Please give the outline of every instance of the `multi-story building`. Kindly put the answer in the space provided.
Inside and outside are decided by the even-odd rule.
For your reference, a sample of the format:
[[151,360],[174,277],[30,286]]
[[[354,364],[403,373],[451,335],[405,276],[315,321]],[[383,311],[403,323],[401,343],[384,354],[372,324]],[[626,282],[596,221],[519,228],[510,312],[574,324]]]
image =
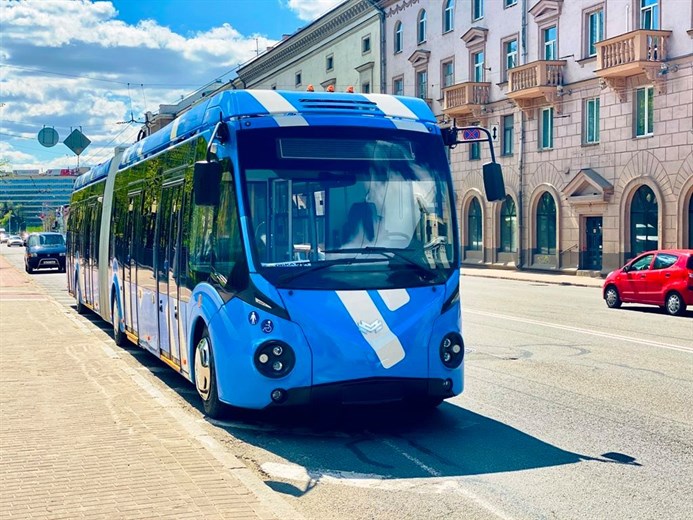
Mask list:
[[[42,226],[45,219],[51,214],[54,219],[56,210],[69,203],[76,175],[7,174],[0,177],[0,201],[8,204],[22,217],[26,227]],[[76,174],[87,169],[73,172]]]
[[693,8],[689,0],[383,0],[380,4],[385,12],[387,92],[427,98],[443,124],[479,124],[493,129],[507,187],[506,202],[493,204],[484,203],[481,164],[489,159],[488,152],[477,145],[458,146],[451,153],[465,263],[503,265],[527,268],[606,272],[641,251],[661,247],[693,247]]
[[384,62],[381,58],[383,17],[375,0],[347,0],[304,28],[284,38],[271,49],[240,67],[237,72],[238,76],[233,83],[236,88],[288,90],[306,90],[312,87],[315,91],[330,90],[346,91],[350,86],[358,93],[382,92],[381,71]]

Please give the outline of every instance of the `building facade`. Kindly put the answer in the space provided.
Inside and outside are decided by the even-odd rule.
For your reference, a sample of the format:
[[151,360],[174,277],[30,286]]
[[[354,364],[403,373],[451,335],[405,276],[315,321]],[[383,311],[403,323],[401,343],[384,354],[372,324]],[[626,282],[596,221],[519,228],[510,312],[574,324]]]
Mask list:
[[427,98],[443,125],[480,124],[493,130],[508,192],[505,203],[484,203],[481,165],[489,160],[488,151],[477,145],[459,145],[451,154],[463,247],[463,263],[554,270],[606,273],[647,248],[693,247],[693,8],[689,0],[384,0],[387,77],[387,92]]
[[289,90],[308,90],[310,85],[315,91],[330,90],[344,91],[353,86],[354,91],[363,93],[382,92],[381,77],[381,66],[385,64],[381,58],[382,33],[381,28],[384,19],[375,1],[361,0],[347,0],[306,27],[284,38],[272,48],[239,68],[237,72],[238,76],[233,83],[235,88]]
[[5,203],[12,208],[14,213],[21,216],[25,227],[43,226],[45,220],[49,217],[55,221],[56,213],[65,205],[69,204],[71,194],[76,177],[72,175],[24,175],[8,174],[0,177],[0,202]]

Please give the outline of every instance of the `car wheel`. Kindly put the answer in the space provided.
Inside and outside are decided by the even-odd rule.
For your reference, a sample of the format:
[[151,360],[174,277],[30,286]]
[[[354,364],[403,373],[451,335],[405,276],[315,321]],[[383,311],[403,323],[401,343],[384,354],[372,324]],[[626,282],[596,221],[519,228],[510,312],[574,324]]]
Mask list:
[[681,295],[676,292],[671,292],[673,293],[668,294],[665,301],[665,309],[667,313],[673,316],[679,316],[684,314],[686,306],[682,299]]
[[223,404],[219,401],[218,396],[215,367],[212,344],[207,330],[206,329],[198,342],[195,349],[195,383],[198,393],[202,399],[204,411],[206,415],[212,418],[216,418],[220,416],[223,410]]
[[120,347],[124,345],[126,341],[126,337],[124,332],[120,328],[120,323],[121,319],[120,314],[120,310],[114,297],[112,304],[112,315],[113,335],[115,344]]
[[27,264],[25,262],[25,271],[30,274],[33,273],[33,269]]
[[613,286],[609,286],[606,290],[604,298],[605,298],[606,303],[609,308],[620,308],[622,303],[620,296],[617,289]]

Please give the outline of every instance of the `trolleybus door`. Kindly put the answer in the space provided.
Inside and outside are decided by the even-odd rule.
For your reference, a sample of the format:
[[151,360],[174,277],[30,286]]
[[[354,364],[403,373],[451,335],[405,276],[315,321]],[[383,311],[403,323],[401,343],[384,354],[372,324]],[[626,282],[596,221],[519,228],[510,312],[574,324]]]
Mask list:
[[170,359],[170,351],[168,333],[168,308],[169,304],[168,297],[168,268],[169,264],[168,245],[170,240],[171,214],[172,205],[171,200],[171,191],[170,187],[164,187],[161,194],[161,199],[158,207],[156,228],[154,269],[156,284],[157,317],[158,345],[159,353],[165,357]]
[[172,197],[170,240],[168,242],[168,253],[169,261],[168,282],[169,336],[171,352],[171,357],[176,363],[180,364],[181,327],[182,323],[178,283],[181,271],[181,220],[182,210],[183,188],[180,184],[171,189]]
[[142,198],[142,194],[139,192],[129,196],[125,238],[126,242],[125,250],[126,260],[124,263],[124,280],[125,294],[124,296],[126,325],[133,333],[138,334],[137,317],[137,271],[135,253],[136,244],[141,240],[138,229],[136,225],[136,216],[141,212]]
[[94,297],[94,273],[96,270],[95,258],[96,254],[97,228],[97,209],[95,204],[88,205],[87,218],[87,228],[86,239],[87,243],[86,252],[86,257],[84,260],[85,282],[85,301],[92,307],[94,307],[95,298]]

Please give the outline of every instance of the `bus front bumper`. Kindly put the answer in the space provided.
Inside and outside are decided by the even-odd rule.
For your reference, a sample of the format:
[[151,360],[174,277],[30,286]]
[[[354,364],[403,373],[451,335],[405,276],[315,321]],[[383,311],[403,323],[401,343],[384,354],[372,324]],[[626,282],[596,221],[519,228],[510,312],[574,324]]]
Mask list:
[[454,388],[453,379],[376,378],[358,380],[306,387],[302,387],[285,390],[278,386],[281,396],[275,400],[273,393],[273,401],[268,407],[284,407],[288,406],[333,404],[342,405],[361,405],[395,403],[404,401],[441,400],[452,397],[462,392],[462,388]]

